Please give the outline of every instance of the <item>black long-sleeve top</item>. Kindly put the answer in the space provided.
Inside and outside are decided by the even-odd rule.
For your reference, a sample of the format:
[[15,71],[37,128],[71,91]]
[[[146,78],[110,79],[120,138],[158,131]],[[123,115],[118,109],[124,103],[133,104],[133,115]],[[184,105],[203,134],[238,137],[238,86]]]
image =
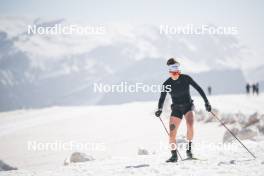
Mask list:
[[[181,74],[177,80],[173,80],[172,78],[168,78],[163,84],[163,86],[167,88],[163,92],[162,90],[159,101],[158,106],[159,109],[162,109],[167,93],[168,92],[170,93],[172,99],[172,103],[175,104],[186,104],[191,102],[192,100],[190,94],[190,85],[192,85],[199,93],[202,97],[204,99],[205,103],[209,103],[207,98],[204,92],[200,86],[188,75],[184,74]],[[167,89],[168,86],[170,86],[170,92],[169,89]]]

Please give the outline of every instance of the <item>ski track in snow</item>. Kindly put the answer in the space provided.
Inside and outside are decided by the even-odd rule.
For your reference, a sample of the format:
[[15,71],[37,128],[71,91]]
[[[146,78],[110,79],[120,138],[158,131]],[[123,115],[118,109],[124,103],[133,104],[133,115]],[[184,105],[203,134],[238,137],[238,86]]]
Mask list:
[[[252,160],[252,157],[234,140],[233,147],[227,150],[221,148],[217,149],[198,147],[193,146],[196,157],[207,160],[203,161],[180,161],[177,163],[164,163],[170,154],[168,150],[160,149],[160,144],[167,144],[167,137],[158,119],[154,117],[153,113],[156,107],[156,102],[136,102],[127,104],[107,106],[71,107],[54,107],[42,109],[30,110],[21,110],[10,112],[4,112],[0,113],[0,143],[1,159],[11,165],[20,168],[16,171],[0,172],[0,176],[53,176],[76,175],[80,176],[95,175],[103,176],[114,175],[126,176],[133,175],[159,175],[163,176],[174,175],[191,175],[195,176],[214,175],[252,175],[254,176],[263,175],[264,165],[264,140],[252,141],[245,140],[243,141],[250,150],[257,156],[257,160]],[[71,164],[67,166],[63,166],[64,159],[70,155],[73,151],[50,151],[32,152],[27,150],[27,140],[50,141],[58,140],[66,142],[70,140],[74,140],[82,142],[101,142],[105,143],[106,151],[84,151],[95,157],[96,160],[83,163]],[[221,96],[213,96],[209,97],[211,104],[221,112],[228,113],[234,113],[241,112],[245,114],[252,114],[256,112],[263,113],[264,96],[254,97],[249,97],[245,95],[225,95]],[[216,122],[206,124],[201,122],[195,124],[195,136],[194,143],[203,142],[213,144],[217,144],[221,143],[225,129]],[[194,97],[196,108],[200,109],[204,108],[203,102],[200,97]],[[137,154],[138,148],[146,148],[151,154],[142,156]],[[178,136],[185,135],[186,128],[184,122],[180,126]],[[168,113],[164,112],[162,117],[166,125],[168,122]],[[185,148],[178,149],[185,158]]]

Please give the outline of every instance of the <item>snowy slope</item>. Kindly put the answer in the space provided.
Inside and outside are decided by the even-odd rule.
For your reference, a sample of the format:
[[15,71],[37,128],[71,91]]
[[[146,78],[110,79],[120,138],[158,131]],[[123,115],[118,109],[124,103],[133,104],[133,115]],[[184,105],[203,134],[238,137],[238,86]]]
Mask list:
[[[1,159],[11,165],[18,167],[19,171],[0,172],[0,175],[16,175],[20,176],[29,175],[142,175],[251,175],[261,175],[264,167],[263,140],[253,141],[242,141],[259,157],[253,161],[248,153],[235,142],[226,149],[222,144],[222,138],[225,131],[217,122],[207,123],[195,122],[195,128],[196,130],[194,143],[196,144],[194,148],[195,155],[207,161],[193,161],[179,162],[176,164],[167,164],[163,162],[169,157],[169,152],[166,147],[167,141],[167,136],[158,119],[153,116],[154,111],[156,108],[156,102],[137,102],[122,105],[102,106],[62,107],[56,107],[34,110],[23,110],[0,113],[0,143]],[[209,97],[211,104],[221,112],[226,113],[234,113],[241,112],[247,114],[252,114],[256,112],[263,113],[264,96],[254,97],[248,97],[245,95],[228,95],[224,96],[215,96]],[[99,148],[90,148],[86,150],[44,150],[36,151],[28,150],[27,141],[68,143],[67,142],[72,141],[99,145]],[[71,164],[68,166],[63,166],[63,161],[75,151],[82,151],[92,156],[97,160],[79,164]],[[203,103],[200,97],[194,97],[195,103],[197,109],[203,109]],[[151,155],[141,156],[137,155],[138,148],[144,148],[148,150]],[[186,128],[183,121],[178,135],[181,140],[185,134]],[[165,111],[162,116],[163,120],[167,123],[168,112]],[[181,144],[180,151],[184,157],[185,152],[184,145]]]

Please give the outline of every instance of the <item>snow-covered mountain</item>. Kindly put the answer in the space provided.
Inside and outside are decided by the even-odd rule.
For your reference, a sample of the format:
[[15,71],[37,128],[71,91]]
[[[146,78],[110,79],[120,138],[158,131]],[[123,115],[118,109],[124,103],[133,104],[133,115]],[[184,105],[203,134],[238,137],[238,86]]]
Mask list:
[[[40,107],[52,105],[110,104],[120,103],[139,100],[152,100],[157,99],[158,94],[121,94],[94,94],[92,86],[94,82],[114,84],[124,80],[130,83],[141,82],[149,84],[161,84],[167,77],[165,62],[167,58],[172,57],[180,58],[183,72],[192,74],[204,88],[209,85],[213,85],[213,93],[239,93],[243,92],[245,82],[249,79],[246,68],[247,64],[246,56],[250,55],[250,50],[243,46],[235,36],[199,35],[164,35],[159,32],[159,27],[146,25],[136,26],[106,25],[106,32],[102,35],[90,35],[86,36],[74,35],[27,35],[27,25],[52,26],[56,24],[68,25],[72,23],[64,19],[49,20],[12,17],[0,17],[0,111],[28,107]],[[256,74],[255,80],[261,78],[260,74]],[[264,69],[260,67],[260,71]]]

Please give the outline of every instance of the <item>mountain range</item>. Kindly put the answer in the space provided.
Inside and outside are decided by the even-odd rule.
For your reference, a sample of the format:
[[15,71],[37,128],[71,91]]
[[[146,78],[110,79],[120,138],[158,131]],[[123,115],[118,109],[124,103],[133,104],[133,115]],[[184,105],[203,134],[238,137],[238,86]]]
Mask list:
[[244,92],[246,82],[260,82],[260,87],[263,87],[263,78],[264,66],[256,63],[255,67],[247,68],[247,57],[252,52],[247,47],[241,44],[236,36],[200,35],[166,35],[159,33],[159,27],[149,25],[131,26],[113,25],[107,24],[105,35],[90,35],[86,36],[74,35],[27,35],[27,25],[52,26],[57,24],[68,25],[72,23],[64,19],[49,20],[12,17],[0,17],[0,111],[4,111],[25,108],[37,108],[49,106],[99,104],[116,104],[134,101],[158,100],[159,93],[95,93],[93,89],[93,83],[118,84],[123,81],[133,84],[137,82],[148,84],[162,84],[168,77],[166,65],[166,60],[170,57],[175,57],[180,61],[182,72],[190,75],[206,90],[207,86],[212,86],[214,94],[231,94]]

